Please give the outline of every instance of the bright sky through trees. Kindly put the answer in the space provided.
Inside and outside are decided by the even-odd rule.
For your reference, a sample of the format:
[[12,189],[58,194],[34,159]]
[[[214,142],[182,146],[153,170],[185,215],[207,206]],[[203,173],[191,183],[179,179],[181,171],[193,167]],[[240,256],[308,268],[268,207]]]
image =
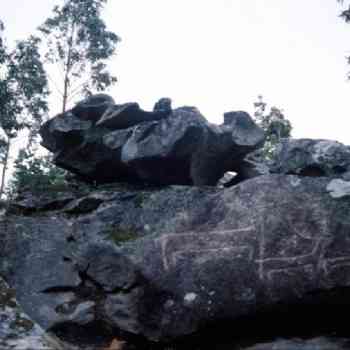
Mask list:
[[[136,101],[146,108],[151,108],[158,98],[165,96],[172,97],[175,106],[187,104],[197,106],[211,122],[221,123],[223,112],[231,110],[246,110],[252,114],[257,95],[262,94],[265,100],[283,109],[294,126],[293,137],[333,138],[350,145],[348,127],[350,116],[350,83],[345,80],[349,68],[344,57],[350,54],[350,25],[346,25],[338,16],[342,8],[333,0],[175,0],[109,0],[104,16],[110,29],[123,38],[110,68],[119,80],[111,92],[117,102]],[[6,35],[9,41],[26,37],[49,16],[55,0],[11,0],[2,5],[1,16],[7,28]],[[52,102],[52,114],[61,109]]]

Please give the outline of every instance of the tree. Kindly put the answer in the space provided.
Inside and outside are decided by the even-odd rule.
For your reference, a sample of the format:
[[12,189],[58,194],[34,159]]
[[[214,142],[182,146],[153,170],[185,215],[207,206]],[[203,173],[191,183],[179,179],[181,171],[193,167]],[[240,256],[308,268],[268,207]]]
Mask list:
[[267,103],[263,102],[263,98],[260,94],[258,97],[258,101],[253,104],[255,109],[254,116],[255,120],[260,127],[264,130],[266,134],[266,138],[265,143],[263,149],[263,154],[266,159],[271,159],[275,150],[277,144],[280,142],[281,138],[287,138],[291,136],[292,125],[289,120],[284,117],[283,110],[276,107],[272,106],[268,112],[267,109]]
[[[3,64],[5,63],[5,59],[6,55],[5,50],[3,39],[3,34],[4,26],[1,20],[0,21],[0,102],[3,95],[4,95],[3,91],[4,85],[3,87],[2,74]],[[1,126],[1,118],[0,121],[0,160],[2,156],[6,151],[8,140],[7,136],[4,130]]]
[[347,23],[349,23],[350,21],[350,4],[345,4],[347,5],[343,4],[346,2],[343,0],[337,0],[341,5],[345,5],[347,8],[340,13],[340,17]]
[[50,79],[62,97],[62,112],[66,111],[67,105],[72,99],[78,95],[90,95],[93,89],[101,91],[107,88],[115,83],[117,79],[108,71],[106,62],[115,53],[116,45],[120,39],[117,35],[112,32],[107,30],[105,22],[101,19],[101,12],[107,0],[66,0],[62,6],[56,6],[53,10],[53,14],[39,29],[43,37],[47,50],[45,54],[46,62],[60,72],[60,83],[55,79]]
[[66,188],[67,184],[65,179],[66,173],[65,171],[55,166],[52,162],[49,156],[36,156],[35,147],[21,149],[15,162],[14,166],[14,170],[9,186],[8,194],[10,197],[14,197],[24,191],[29,190],[36,193],[49,192],[54,192]]
[[6,136],[5,146],[0,151],[0,164],[2,164],[2,169],[0,187],[0,198],[4,192],[6,173],[8,167],[9,157],[12,142],[17,136],[20,131],[28,129],[30,141],[35,137],[42,121],[43,117],[48,110],[47,101],[48,92],[46,74],[44,70],[39,52],[39,45],[40,41],[37,37],[31,36],[28,40],[18,41],[14,49],[10,50],[6,47],[3,36],[4,26],[1,21],[0,30],[0,102],[0,125]]
[[[345,6],[345,9],[340,13],[340,17],[347,23],[350,23],[350,3],[347,1],[341,0],[337,0],[340,4]],[[346,59],[347,59],[347,63],[350,64],[350,56],[347,56]],[[350,79],[350,73],[347,74],[349,81]]]

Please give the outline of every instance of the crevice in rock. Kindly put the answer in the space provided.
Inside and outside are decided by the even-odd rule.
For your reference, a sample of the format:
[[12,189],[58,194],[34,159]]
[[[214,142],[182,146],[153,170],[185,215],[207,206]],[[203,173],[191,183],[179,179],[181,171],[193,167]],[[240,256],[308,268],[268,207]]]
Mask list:
[[61,259],[65,262],[69,262],[68,263],[72,262],[72,259],[68,257],[65,257],[65,256]]
[[141,286],[140,282],[139,281],[135,281],[134,283],[127,287],[124,287],[116,288],[112,291],[110,291],[104,292],[107,294],[115,294],[122,293],[127,294],[131,292],[135,289]]
[[70,243],[76,242],[76,240],[74,236],[73,235],[69,235],[66,239],[67,242]]
[[315,166],[310,165],[301,170],[299,174],[297,174],[301,176],[316,177],[320,177],[327,176],[327,175],[323,169],[321,167]]
[[95,348],[98,349],[106,349],[110,344],[112,340],[119,332],[109,326],[106,322],[100,321],[96,321],[89,324],[82,326],[76,324],[72,322],[61,323],[53,327],[48,330],[49,332],[53,333],[61,339],[69,343],[77,345],[83,348],[85,346],[89,349]]
[[40,292],[46,294],[55,293],[64,293],[73,292],[75,291],[77,287],[75,286],[54,286],[56,287],[51,287],[43,290]]
[[344,173],[347,172],[347,168],[343,166],[337,165],[332,168],[332,169],[334,173],[339,175]]
[[102,285],[97,281],[90,276],[89,276],[88,272],[90,265],[88,264],[85,270],[80,270],[79,272],[79,276],[82,282],[81,285],[84,286],[88,283],[91,283],[94,288],[96,288],[96,290],[103,292],[105,292]]

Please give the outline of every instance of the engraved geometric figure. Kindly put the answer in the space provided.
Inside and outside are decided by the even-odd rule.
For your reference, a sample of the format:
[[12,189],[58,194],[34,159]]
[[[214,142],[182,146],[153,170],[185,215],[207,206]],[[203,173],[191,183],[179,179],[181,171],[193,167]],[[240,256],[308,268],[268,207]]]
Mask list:
[[294,256],[289,256],[274,258],[276,257],[271,257],[267,258],[263,257],[256,260],[256,263],[260,266],[259,273],[259,278],[262,280],[268,279],[267,280],[271,281],[272,276],[276,273],[280,273],[284,271],[286,273],[291,272],[296,269],[305,266],[312,268],[314,272],[319,271],[323,268],[325,262],[324,255],[324,250],[328,244],[328,240],[324,238],[319,238],[321,239],[315,240],[315,244],[313,248],[310,253]]
[[[190,259],[195,264],[201,264],[213,258],[217,257],[221,258],[226,256],[232,259],[242,259],[257,264],[257,272],[259,279],[273,284],[281,278],[293,275],[303,276],[306,278],[305,282],[311,279],[311,275],[329,277],[336,276],[335,271],[343,270],[350,273],[350,251],[348,256],[342,256],[329,258],[325,258],[327,246],[328,248],[332,241],[329,237],[322,236],[317,239],[309,238],[306,234],[301,235],[297,234],[300,238],[311,242],[311,250],[303,254],[291,256],[273,257],[266,257],[267,253],[264,230],[257,233],[255,226],[250,226],[245,228],[228,230],[212,231],[200,234],[193,232],[174,234],[166,234],[155,240],[160,246],[162,261],[165,270],[175,267],[181,259]],[[258,243],[256,234],[258,234]]]
[[229,253],[231,258],[241,258],[245,257],[249,260],[253,260],[254,249],[252,244],[241,244],[243,243],[238,241],[241,240],[240,233],[254,232],[255,228],[252,226],[240,229],[213,231],[200,234],[192,232],[175,234],[164,234],[156,240],[160,244],[163,265],[165,270],[168,270],[176,265],[181,258],[185,257],[191,257],[195,256],[194,263],[201,261],[205,261],[208,255],[213,256],[212,253],[218,256],[221,254]]
[[195,250],[193,249],[189,250],[185,250],[174,252],[170,257],[170,265],[175,266],[181,259],[192,258],[194,261],[194,263],[203,263],[209,260],[212,262],[213,258],[218,257],[222,258],[225,254],[229,254],[230,259],[244,259],[250,262],[253,258],[253,251],[252,247],[248,246],[237,246],[233,247],[227,247],[211,249],[210,248],[206,249]]

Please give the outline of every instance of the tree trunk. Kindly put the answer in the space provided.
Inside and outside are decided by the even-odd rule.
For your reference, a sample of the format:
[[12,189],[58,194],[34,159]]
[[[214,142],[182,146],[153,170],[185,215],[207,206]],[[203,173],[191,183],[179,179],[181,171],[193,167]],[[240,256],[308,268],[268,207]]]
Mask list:
[[5,188],[6,172],[8,168],[8,164],[10,149],[10,140],[9,138],[7,145],[5,153],[5,157],[4,159],[2,172],[1,179],[0,195],[0,199],[3,196]]
[[75,25],[73,21],[72,25],[70,38],[68,40],[68,47],[67,60],[65,66],[64,88],[63,93],[63,98],[62,113],[66,112],[68,96],[69,96],[69,88],[70,78],[69,80],[70,71],[72,67],[72,52],[74,41],[74,37]]
[[65,113],[66,111],[68,95],[68,91],[69,83],[68,73],[66,72],[65,80],[64,81],[64,85],[63,100],[62,113]]

